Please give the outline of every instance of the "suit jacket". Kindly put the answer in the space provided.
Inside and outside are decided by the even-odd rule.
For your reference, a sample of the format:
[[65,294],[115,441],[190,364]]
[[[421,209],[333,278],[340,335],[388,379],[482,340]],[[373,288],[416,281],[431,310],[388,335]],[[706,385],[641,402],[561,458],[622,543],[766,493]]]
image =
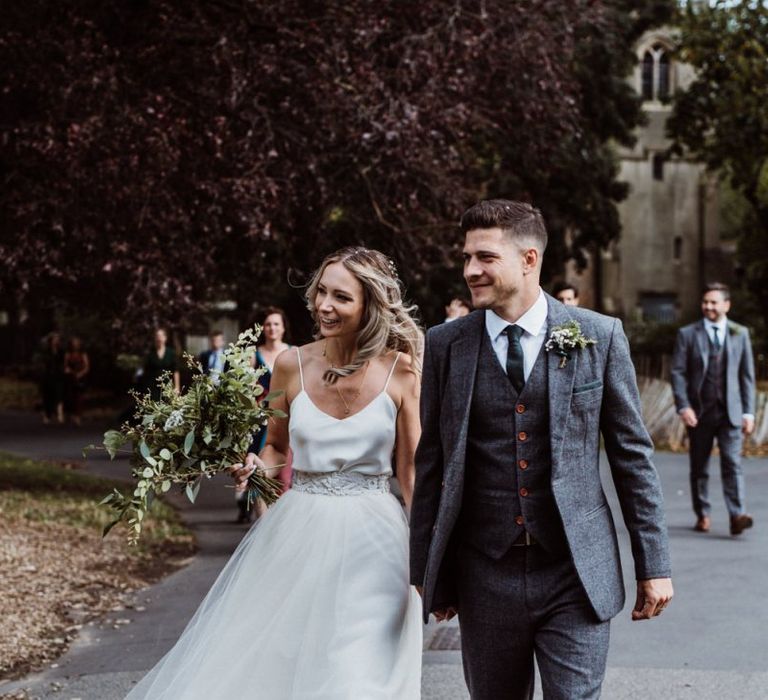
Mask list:
[[[599,476],[599,449],[601,432],[631,542],[637,580],[670,577],[670,562],[660,483],[651,459],[653,446],[642,420],[639,396],[628,344],[619,320],[575,307],[567,307],[548,295],[548,336],[553,327],[576,319],[585,335],[598,343],[573,352],[565,366],[560,368],[560,357],[552,351],[547,358],[552,489],[575,567],[596,615],[604,621],[617,614],[624,605],[624,591],[616,532]],[[424,616],[451,598],[453,582],[447,554],[462,505],[468,420],[482,333],[486,333],[483,311],[476,311],[461,319],[431,329],[427,334],[423,369],[421,404],[422,435],[416,454],[416,482],[411,515],[411,583],[423,586]]]
[[[709,358],[709,340],[703,319],[679,329],[676,340],[671,371],[671,380],[677,411],[690,407],[699,415],[701,411],[701,390],[707,370]],[[755,414],[755,382],[754,361],[748,329],[729,320],[727,326],[727,337],[725,341],[726,365],[726,405],[728,420],[734,428],[741,425],[743,414]]]
[[[212,356],[213,350],[208,350],[204,351],[198,356],[198,360],[202,367],[203,374],[207,375],[210,374],[210,369],[209,365],[211,354]],[[227,370],[229,366],[228,362],[225,361],[223,368],[223,370]]]

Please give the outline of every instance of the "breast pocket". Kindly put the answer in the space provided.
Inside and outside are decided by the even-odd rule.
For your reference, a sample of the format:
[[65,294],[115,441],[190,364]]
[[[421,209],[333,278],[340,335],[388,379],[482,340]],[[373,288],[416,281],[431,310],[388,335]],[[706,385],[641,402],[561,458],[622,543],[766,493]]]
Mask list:
[[572,393],[572,407],[587,406],[601,401],[603,393],[603,384],[602,380],[596,380],[591,382],[575,386]]

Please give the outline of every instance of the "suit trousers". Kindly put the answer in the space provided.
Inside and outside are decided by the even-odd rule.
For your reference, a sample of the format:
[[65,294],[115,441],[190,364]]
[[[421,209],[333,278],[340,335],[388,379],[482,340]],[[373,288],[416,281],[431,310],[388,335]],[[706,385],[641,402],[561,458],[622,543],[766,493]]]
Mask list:
[[741,464],[741,454],[743,439],[741,427],[732,427],[724,411],[715,410],[701,414],[697,427],[688,429],[689,443],[690,479],[693,509],[698,517],[709,516],[711,509],[708,486],[710,457],[716,437],[720,452],[721,477],[726,507],[731,517],[745,513],[744,498],[744,480]]
[[538,663],[545,700],[584,700],[599,698],[605,672],[609,641],[610,621],[601,622],[592,609],[568,555],[551,556],[539,545],[513,547],[500,560],[493,559],[468,544],[460,544],[457,554],[458,607],[465,678],[473,700],[529,700],[534,694],[534,657]]

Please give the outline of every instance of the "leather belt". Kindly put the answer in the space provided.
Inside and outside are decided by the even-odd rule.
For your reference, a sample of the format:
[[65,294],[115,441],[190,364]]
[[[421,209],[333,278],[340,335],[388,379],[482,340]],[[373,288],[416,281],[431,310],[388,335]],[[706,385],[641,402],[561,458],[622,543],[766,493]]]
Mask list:
[[528,531],[525,531],[519,535],[519,536],[512,544],[513,547],[518,547],[529,546],[539,544],[535,539]]

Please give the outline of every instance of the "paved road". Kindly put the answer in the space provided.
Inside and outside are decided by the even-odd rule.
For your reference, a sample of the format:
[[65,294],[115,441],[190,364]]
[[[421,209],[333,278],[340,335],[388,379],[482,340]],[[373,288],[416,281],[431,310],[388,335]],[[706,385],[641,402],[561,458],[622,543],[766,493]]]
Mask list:
[[[764,603],[764,581],[768,572],[768,459],[749,459],[745,463],[751,512],[756,516],[757,526],[739,539],[728,536],[727,515],[719,495],[720,481],[715,477],[712,484],[715,505],[712,533],[704,536],[693,532],[687,485],[687,461],[685,456],[661,453],[656,459],[664,485],[675,573],[676,599],[664,616],[650,623],[630,623],[629,610],[634,589],[628,538],[621,528],[621,548],[626,567],[628,607],[613,623],[609,665],[603,697],[612,700],[642,698],[714,700],[768,699],[768,607]],[[30,697],[105,700],[118,699],[171,646],[246,529],[233,524],[232,492],[224,488],[225,481],[213,480],[202,489],[197,507],[184,506],[184,516],[199,540],[200,552],[188,567],[136,595],[135,609],[119,611],[83,629],[80,638],[56,666],[18,682],[0,685],[0,694],[29,687]],[[99,440],[99,425],[77,429],[38,425],[24,414],[0,414],[0,449],[32,457],[81,461],[81,446]],[[468,697],[464,688],[455,629],[430,625],[425,629],[424,700],[448,700]],[[127,475],[127,466],[96,454],[85,465],[93,473],[118,477]],[[605,464],[604,480],[616,517],[619,513]],[[116,618],[131,618],[131,624],[112,627]]]

